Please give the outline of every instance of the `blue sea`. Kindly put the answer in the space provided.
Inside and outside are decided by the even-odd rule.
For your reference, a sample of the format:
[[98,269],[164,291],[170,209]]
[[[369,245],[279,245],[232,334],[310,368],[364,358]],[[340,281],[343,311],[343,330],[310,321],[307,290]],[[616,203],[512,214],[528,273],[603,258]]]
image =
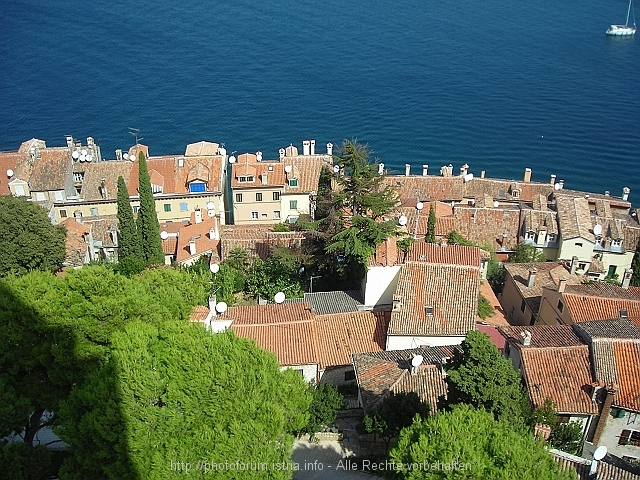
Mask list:
[[634,38],[609,38],[604,33],[609,24],[625,22],[627,0],[539,0],[532,2],[497,0],[314,1],[308,0],[253,1],[69,0],[3,0],[0,16],[0,150],[12,150],[31,137],[43,138],[50,146],[63,145],[67,133],[84,141],[88,135],[99,141],[105,158],[115,158],[115,148],[128,148],[134,141],[127,127],[136,127],[153,155],[182,153],[187,143],[204,140],[225,143],[229,152],[263,151],[265,158],[276,158],[278,148],[315,138],[322,153],[325,143],[355,138],[367,145],[391,171],[402,172],[408,162],[417,174],[424,163],[436,174],[442,165],[468,163],[476,175],[484,169],[490,177],[520,178],[526,166],[533,169],[533,180],[546,181],[553,172],[568,187],[618,195],[628,185],[635,204],[640,196],[640,33]]

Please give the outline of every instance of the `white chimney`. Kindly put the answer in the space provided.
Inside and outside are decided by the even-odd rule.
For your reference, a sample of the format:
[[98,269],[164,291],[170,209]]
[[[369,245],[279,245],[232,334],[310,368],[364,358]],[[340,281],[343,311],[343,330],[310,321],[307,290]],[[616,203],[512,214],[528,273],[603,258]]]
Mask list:
[[578,258],[577,256],[573,256],[571,260],[570,268],[570,272],[573,276],[576,272],[578,260]]
[[480,176],[481,179],[484,179],[485,177],[486,172],[483,170],[482,169]]
[[71,136],[66,136],[65,138],[66,140],[67,146],[70,150],[71,149],[74,147],[73,137]]
[[405,176],[410,176],[410,164],[405,164]]
[[195,239],[191,239],[189,243],[189,247],[190,255],[195,255],[196,253],[196,243]]
[[529,274],[528,278],[527,287],[530,288],[534,286],[535,284],[536,277],[537,271],[534,267],[533,269],[529,270]]
[[530,346],[532,337],[532,333],[527,330],[521,332],[521,342],[523,346]]
[[423,164],[422,167],[422,176],[427,176],[428,174],[428,164]]
[[316,141],[314,140],[310,140],[310,155],[315,155],[315,149]]
[[261,151],[257,151],[256,154],[256,160],[257,162],[261,162],[263,157],[263,155]]
[[560,179],[562,180],[559,180],[559,189],[563,189],[564,187],[564,180]]
[[531,176],[532,172],[531,168],[526,168],[525,171],[523,180],[525,181],[523,182],[530,182],[531,180]]
[[328,144],[327,142],[327,153],[328,155],[332,155],[333,145],[330,141]]
[[216,316],[216,307],[217,301],[216,296],[217,295],[214,294],[210,295],[208,300],[210,312],[209,313],[209,317],[213,317]]
[[303,155],[308,156],[310,153],[310,141],[308,140],[304,140],[303,143]]
[[610,190],[609,192],[608,190],[604,192],[604,196],[606,197],[610,197]]
[[559,293],[563,293],[565,290],[567,281],[566,278],[561,278],[559,281],[557,289],[558,294]]
[[266,185],[268,183],[267,180],[267,174],[261,174],[261,181],[263,185]]
[[627,289],[629,288],[631,280],[633,274],[633,270],[631,269],[625,269],[623,276],[622,282],[621,284],[622,288]]
[[285,150],[284,148],[280,148],[279,151],[279,158],[280,160],[284,159],[285,155]]
[[384,163],[379,163],[378,168],[378,175],[384,175]]
[[210,240],[215,240],[216,230],[215,232],[215,227],[211,227],[209,232],[209,236]]
[[550,183],[551,185],[555,185],[556,177],[555,173],[554,175],[553,173],[550,178]]
[[202,212],[200,209],[196,209],[194,213],[195,215],[195,223],[198,224],[202,222]]
[[92,137],[87,137],[87,144],[89,147],[93,147],[94,145],[94,138]]
[[626,200],[627,202],[630,191],[630,190],[628,187],[624,187],[623,189],[623,193],[622,198],[625,202]]
[[213,229],[213,235],[212,239],[215,240],[219,240],[220,238],[219,230],[218,225],[218,221],[216,217],[215,221],[215,225]]

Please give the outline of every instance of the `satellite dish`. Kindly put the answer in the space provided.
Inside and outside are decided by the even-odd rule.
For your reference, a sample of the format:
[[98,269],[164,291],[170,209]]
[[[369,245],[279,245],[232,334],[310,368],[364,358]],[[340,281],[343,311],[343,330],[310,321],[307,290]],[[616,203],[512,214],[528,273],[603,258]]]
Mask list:
[[262,162],[262,153],[263,152],[260,151],[256,152],[256,161],[260,162],[261,160]]
[[210,265],[210,271],[215,274],[216,273],[218,273],[220,269],[220,266],[216,263],[214,263]]
[[81,152],[82,155],[86,156],[88,152],[87,151],[86,149],[82,149]]
[[404,215],[401,215],[398,220],[399,225],[402,226],[406,226],[408,222],[408,218]]
[[214,217],[215,215],[215,211],[213,210],[208,210],[208,212],[207,213],[209,217]]
[[290,165],[286,165],[285,168],[285,172],[287,173],[291,173],[292,171],[292,166]]
[[129,153],[124,153],[123,156],[124,159],[127,160],[129,155],[127,154]]
[[14,173],[13,170],[9,169],[6,172],[6,173],[9,178],[12,177]]
[[274,299],[275,303],[280,304],[282,304],[286,298],[284,293],[282,292],[277,292],[274,297]]
[[418,202],[416,206],[417,210],[419,210],[419,211],[423,209],[424,208],[424,204],[422,202]]
[[416,355],[412,358],[411,363],[411,364],[413,367],[417,367],[421,365],[423,361],[423,356],[421,355]]
[[93,158],[94,157],[90,154],[89,153],[86,157],[86,161],[89,162],[91,162]]
[[216,304],[215,308],[216,312],[221,314],[227,311],[228,307],[226,303],[224,302],[220,302]]
[[160,234],[160,236],[162,240],[166,240],[168,237],[168,232],[164,231],[163,230]]
[[215,207],[214,202],[210,201],[206,203],[206,208],[209,210],[213,210]]
[[218,151],[218,154],[222,156],[226,156],[226,149],[224,147],[220,147]]
[[598,236],[602,234],[602,227],[600,224],[596,224],[593,228],[593,233]]
[[79,157],[79,152],[74,150],[72,153],[72,157],[77,160]]
[[236,162],[236,157],[232,155],[233,156],[230,156],[228,160],[230,164],[232,164]]
[[338,173],[340,170],[340,166],[338,165],[334,165],[333,169],[334,171],[334,173]]
[[600,460],[606,456],[607,452],[607,447],[605,446],[599,446],[595,451],[593,456],[595,461],[596,460]]
[[494,201],[493,204],[494,208],[497,208],[499,206],[499,202],[498,201]]
[[81,163],[86,161],[86,154],[81,154],[79,159]]
[[559,190],[561,187],[562,186],[558,183],[555,183],[554,186],[554,190]]

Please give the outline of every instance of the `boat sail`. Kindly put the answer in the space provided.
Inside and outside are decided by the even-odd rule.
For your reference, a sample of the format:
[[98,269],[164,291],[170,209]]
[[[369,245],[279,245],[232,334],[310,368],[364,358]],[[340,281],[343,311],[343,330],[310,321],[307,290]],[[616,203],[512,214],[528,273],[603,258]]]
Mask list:
[[[608,35],[617,36],[623,36],[634,35],[636,32],[635,14],[632,5],[632,0],[630,0],[628,9],[627,18],[625,25],[611,25],[605,33]],[[633,26],[629,26],[629,17],[631,13],[633,21]]]

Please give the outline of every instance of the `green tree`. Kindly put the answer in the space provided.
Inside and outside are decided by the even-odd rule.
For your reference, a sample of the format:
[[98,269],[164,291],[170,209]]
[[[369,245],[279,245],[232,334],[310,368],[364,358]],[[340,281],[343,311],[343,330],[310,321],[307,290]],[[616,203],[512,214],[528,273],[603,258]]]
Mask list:
[[533,411],[531,425],[534,426],[538,423],[548,425],[551,429],[551,434],[548,440],[549,445],[562,451],[572,454],[579,455],[582,448],[583,440],[583,428],[581,424],[577,422],[558,422],[555,404],[551,398],[547,398],[544,404]]
[[150,178],[144,153],[140,152],[138,161],[139,167],[139,185],[138,190],[140,201],[140,209],[138,213],[137,226],[141,240],[143,254],[146,261],[151,264],[164,264],[164,255],[160,236],[159,223],[156,211],[155,202],[150,182]]
[[397,437],[402,429],[411,425],[416,415],[423,418],[429,415],[430,409],[429,405],[421,400],[415,392],[394,394],[393,391],[389,396],[385,398],[375,411],[366,415],[363,420],[364,429],[368,433],[379,434],[384,441],[387,451],[388,451],[391,440]]
[[302,286],[300,281],[301,277],[297,270],[290,269],[290,266],[281,262],[275,258],[271,257],[265,260],[256,259],[249,269],[248,275],[246,279],[246,291],[251,297],[273,300],[275,294],[281,291],[285,293],[288,298],[298,298],[303,296]]
[[487,318],[492,316],[494,312],[494,308],[484,296],[480,293],[478,300],[478,316],[483,320]]
[[513,263],[532,263],[543,262],[547,260],[544,254],[534,246],[523,243],[520,243],[516,248],[513,254],[509,258],[508,262]]
[[9,443],[4,445],[0,443],[0,470],[6,480],[47,480],[54,478],[55,474],[52,451],[42,445],[33,447],[24,443]]
[[37,204],[29,202],[24,197],[0,196],[0,276],[12,274],[21,275],[33,270],[57,271],[65,260],[65,241],[66,231],[64,227],[52,225],[45,210]]
[[440,413],[434,416],[416,420],[412,425],[401,432],[398,441],[389,454],[389,460],[397,465],[415,464],[415,468],[390,468],[385,471],[385,477],[391,479],[430,479],[509,480],[515,478],[526,480],[571,480],[576,473],[563,472],[543,446],[531,433],[515,428],[505,421],[496,421],[490,413],[461,404],[449,412]]
[[127,187],[123,177],[119,175],[118,179],[117,204],[117,216],[119,224],[119,231],[118,238],[120,259],[124,259],[144,262],[145,258],[142,251],[142,241],[134,219]]
[[640,287],[640,242],[637,247],[632,261],[631,268],[633,272],[631,280],[631,285],[633,286]]
[[498,419],[504,418],[516,423],[524,424],[529,416],[528,397],[520,379],[519,373],[514,369],[510,361],[504,358],[486,334],[475,330],[467,333],[465,340],[461,344],[462,352],[455,355],[447,367],[447,376],[445,380],[447,387],[447,398],[443,405],[448,407],[462,403],[470,405],[476,408],[481,408],[491,413]]
[[[75,388],[60,410],[64,425],[59,430],[60,435],[73,446],[73,457],[63,464],[61,478],[121,479],[125,478],[166,479],[183,478],[185,472],[172,468],[170,461],[196,461],[204,459],[208,462],[265,462],[270,465],[289,461],[293,442],[293,432],[298,431],[308,422],[307,410],[311,401],[308,389],[299,374],[290,370],[281,371],[276,356],[259,348],[252,341],[236,337],[231,331],[212,335],[200,326],[184,322],[166,321],[156,325],[140,322],[129,323],[123,331],[113,333],[111,354],[105,365],[90,375],[82,386]],[[191,474],[198,478],[229,478],[229,471],[201,470]],[[290,472],[269,469],[268,478],[282,479],[290,478]],[[234,471],[234,478],[256,478],[256,471]]]
[[425,241],[428,243],[436,243],[436,215],[435,210],[433,204],[430,207],[428,219],[427,230]]
[[451,230],[447,235],[447,242],[452,245],[471,246],[477,246],[475,243],[468,240],[454,230]]
[[308,423],[303,430],[307,433],[314,433],[318,432],[335,421],[338,411],[344,408],[345,401],[343,396],[334,385],[326,383],[315,386],[315,382],[310,382],[309,387],[312,394],[312,400],[308,411],[309,415]]

